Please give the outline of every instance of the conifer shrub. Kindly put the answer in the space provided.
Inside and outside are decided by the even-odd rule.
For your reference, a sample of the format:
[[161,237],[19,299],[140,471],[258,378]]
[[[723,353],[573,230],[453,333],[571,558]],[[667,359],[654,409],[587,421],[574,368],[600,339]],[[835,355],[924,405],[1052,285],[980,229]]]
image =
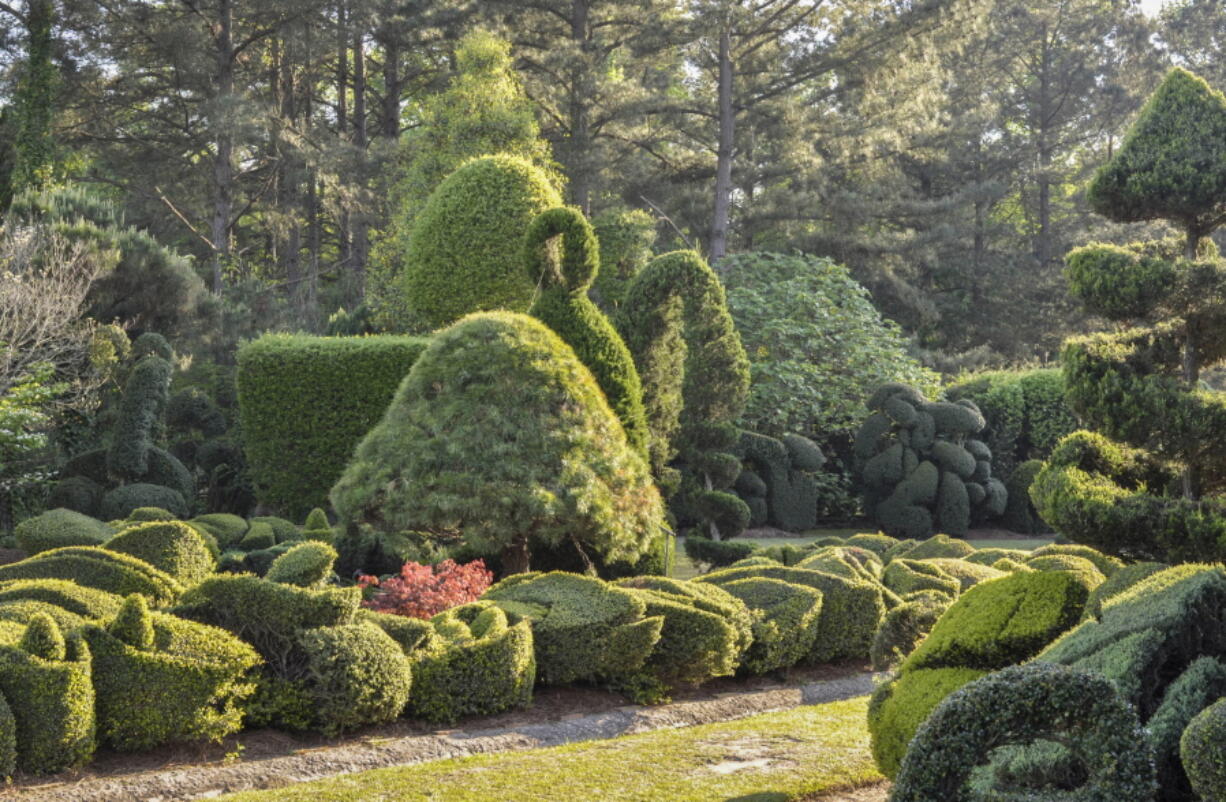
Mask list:
[[53,485],[47,497],[47,508],[51,510],[63,508],[89,516],[96,516],[100,514],[101,499],[104,492],[103,486],[97,482],[84,476],[69,476]]
[[317,587],[323,585],[332,574],[332,569],[337,557],[336,551],[329,545],[312,540],[294,545],[274,560],[264,576],[269,581],[305,587]]
[[[523,258],[536,293],[528,313],[545,323],[571,347],[580,361],[589,368],[625,431],[628,443],[646,459],[648,434],[639,375],[629,351],[614,327],[587,295],[600,266],[598,245],[591,226],[579,210],[568,207],[556,207],[544,211],[534,218],[524,235]],[[548,244],[560,235],[561,245],[551,249]]]
[[304,660],[300,680],[312,707],[314,727],[325,734],[334,736],[348,730],[367,725],[390,722],[399,716],[409,699],[411,680],[410,662],[395,641],[377,626],[363,622],[307,629],[298,634],[297,647]]
[[964,591],[978,583],[1001,577],[1005,573],[991,566],[985,566],[959,559],[945,558],[932,558],[922,561],[927,564],[935,567],[960,583],[960,591]]
[[1084,613],[1085,618],[1099,618],[1104,606],[1117,596],[1148,577],[1169,567],[1163,563],[1144,562],[1131,564],[1119,569],[1092,591]]
[[140,523],[154,521],[171,521],[176,520],[175,516],[170,511],[156,507],[145,507],[133,510],[127,518],[127,522],[132,523]]
[[507,615],[495,602],[481,601],[454,607],[435,616],[429,623],[434,635],[427,645],[409,654],[413,663],[414,685],[410,700],[410,713],[429,721],[448,723],[469,715],[487,715],[530,705],[536,673],[536,663],[531,625],[526,619],[511,623],[516,617]]
[[916,544],[904,552],[894,555],[904,557],[910,560],[921,560],[935,558],[951,558],[962,559],[974,554],[975,548],[964,540],[943,534],[937,534]]
[[1115,572],[1124,566],[1124,562],[1118,558],[1108,555],[1088,546],[1073,544],[1051,544],[1031,551],[1031,558],[1037,558],[1052,555],[1068,555],[1082,558],[1090,561],[1106,578],[1110,578]]
[[500,556],[506,573],[528,569],[533,546],[576,545],[608,561],[641,557],[663,529],[663,507],[645,462],[628,447],[623,430],[589,372],[555,333],[533,318],[506,312],[472,315],[436,335],[403,382],[381,422],[361,442],[331,497],[347,539],[364,529],[385,533],[421,530],[459,535],[473,556]]
[[301,533],[298,527],[290,521],[276,516],[258,516],[250,519],[250,524],[260,523],[269,526],[273,531],[275,539],[278,544],[299,539]]
[[452,173],[435,188],[415,222],[406,253],[403,281],[404,297],[413,322],[429,329],[445,326],[472,312],[504,309],[523,313],[531,303],[534,286],[521,261],[523,238],[533,219],[546,209],[562,205],[562,200],[542,170],[521,157],[504,154],[471,159]]
[[260,663],[260,657],[250,646],[224,630],[162,613],[150,613],[139,595],[130,596],[121,612],[105,626],[91,625],[82,630],[93,655],[93,681],[97,694],[98,736],[113,748],[126,751],[147,749],[165,743],[199,740],[217,741],[241,728],[245,701],[255,687],[247,681],[248,672]]
[[1010,531],[1027,534],[1038,534],[1050,531],[1051,527],[1043,521],[1030,495],[1030,488],[1044,464],[1042,460],[1032,459],[1019,464],[1009,476],[1005,483],[1008,496],[1006,508],[1001,520],[1002,525]]
[[1178,800],[1190,798],[1192,788],[1180,762],[1180,739],[1185,729],[1199,713],[1226,695],[1226,665],[1218,658],[1206,656],[1194,660],[1168,687],[1158,708],[1145,724],[1146,742],[1155,760],[1161,799]]
[[215,562],[206,542],[199,532],[186,524],[175,521],[153,521],[126,528],[106,543],[107,550],[131,555],[166,573],[186,587],[196,584],[215,570]]
[[963,557],[965,561],[981,565],[992,565],[1003,558],[1017,562],[1023,562],[1031,557],[1033,553],[1025,550],[989,547],[975,550],[974,552]]
[[28,625],[35,618],[41,616],[47,616],[54,620],[62,631],[73,631],[85,623],[86,618],[49,603],[31,600],[18,600],[7,602],[0,606],[0,620]]
[[1057,571],[1073,573],[1079,576],[1091,590],[1099,586],[1105,581],[1105,577],[1090,560],[1069,554],[1050,554],[1042,556],[1033,557],[1025,562],[1027,566],[1037,571]]
[[249,472],[259,501],[295,522],[328,499],[328,492],[341,475],[356,445],[383,415],[402,380],[426,346],[425,338],[383,335],[363,337],[315,337],[303,335],[268,334],[239,347],[237,377],[240,420]]
[[24,601],[35,601],[55,606],[88,620],[108,619],[117,613],[123,602],[122,596],[67,580],[55,579],[20,579],[0,582],[0,607]]
[[239,550],[251,552],[261,550],[270,549],[277,545],[274,531],[270,525],[263,523],[257,523],[253,522],[236,546]]
[[959,692],[949,694],[921,724],[899,768],[890,798],[898,802],[925,802],[971,798],[980,794],[992,797],[996,790],[971,792],[972,771],[999,748],[1055,740],[1072,745],[1088,770],[1086,782],[1073,792],[1073,798],[1110,800],[1153,800],[1157,789],[1154,768],[1147,750],[1139,747],[1144,736],[1133,709],[1115,693],[1110,683],[1094,673],[1039,663],[1010,667],[965,684]]
[[19,522],[14,531],[17,546],[31,556],[47,550],[64,546],[86,545],[101,546],[113,533],[111,527],[101,521],[68,509],[56,508]]
[[17,746],[16,721],[11,708],[0,693],[0,777],[11,778],[16,771],[17,763]]
[[592,577],[559,572],[544,574],[514,575],[496,584],[485,593],[483,600],[493,601],[507,613],[527,619],[531,624],[539,682],[546,684],[565,684],[577,681],[615,680],[629,676],[643,667],[659,639],[664,620],[660,616],[645,617],[645,603],[630,591]]
[[[758,525],[768,524],[784,530],[798,532],[814,528],[817,523],[819,484],[816,475],[825,460],[817,446],[812,441],[797,435],[787,435],[779,439],[743,430],[733,452],[747,465],[746,472],[761,484],[765,515]],[[755,496],[744,492],[741,497],[748,503]]]
[[884,557],[888,550],[900,542],[897,538],[879,532],[877,533],[858,533],[845,540],[846,545],[867,549],[872,551],[880,557]]
[[0,581],[31,579],[56,579],[67,580],[92,588],[123,596],[133,593],[143,594],[156,606],[170,604],[182,591],[182,585],[171,576],[138,558],[99,547],[78,546],[53,549],[16,563],[0,566]]
[[437,637],[431,621],[394,614],[365,609],[358,612],[355,620],[372,624],[380,628],[398,643],[404,653],[411,657],[417,652],[434,648]]
[[1189,724],[1182,734],[1180,741],[1180,758],[1193,790],[1203,800],[1213,800],[1226,798],[1226,699],[1220,699],[1199,713]]

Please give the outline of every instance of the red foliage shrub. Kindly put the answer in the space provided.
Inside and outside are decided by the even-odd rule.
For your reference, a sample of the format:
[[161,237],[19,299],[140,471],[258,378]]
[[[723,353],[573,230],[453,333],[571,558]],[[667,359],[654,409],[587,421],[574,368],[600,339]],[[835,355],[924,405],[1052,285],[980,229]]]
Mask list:
[[365,607],[382,612],[427,619],[449,608],[477,600],[491,584],[494,574],[486,568],[483,560],[479,559],[462,565],[448,559],[433,567],[409,561],[403,565],[400,574],[381,581],[375,576],[360,576],[357,583],[364,589],[374,590],[362,603]]

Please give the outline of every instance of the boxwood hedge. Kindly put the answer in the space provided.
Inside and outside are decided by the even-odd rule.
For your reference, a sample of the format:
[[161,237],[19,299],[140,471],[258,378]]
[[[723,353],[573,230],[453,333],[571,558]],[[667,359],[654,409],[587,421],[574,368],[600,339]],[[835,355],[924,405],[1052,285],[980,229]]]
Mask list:
[[0,566],[0,581],[23,579],[58,579],[69,580],[85,586],[125,596],[131,593],[139,593],[146,596],[154,606],[169,604],[182,592],[182,585],[168,574],[131,555],[111,551],[101,547],[78,546],[53,549],[16,563]]

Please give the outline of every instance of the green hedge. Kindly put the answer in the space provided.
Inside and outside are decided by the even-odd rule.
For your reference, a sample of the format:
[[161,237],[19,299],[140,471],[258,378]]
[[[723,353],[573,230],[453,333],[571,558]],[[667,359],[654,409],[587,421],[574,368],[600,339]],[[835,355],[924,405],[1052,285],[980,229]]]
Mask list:
[[[355,620],[370,623],[376,625],[396,641],[406,655],[412,656],[414,652],[426,651],[434,647],[437,638],[432,624],[428,621],[415,618],[365,609],[360,609]],[[415,674],[414,683],[418,682]]]
[[991,566],[985,566],[960,559],[944,558],[933,558],[922,561],[922,564],[934,566],[960,583],[960,590],[964,591],[973,586],[982,582],[1001,577],[1006,573]]
[[884,775],[890,778],[896,777],[911,740],[920,726],[943,699],[968,683],[985,675],[983,670],[964,667],[911,670],[879,686],[871,697],[868,714],[868,725],[872,755],[877,766]]
[[1084,613],[1084,618],[1099,618],[1104,606],[1122,593],[1143,580],[1169,567],[1165,564],[1153,562],[1143,562],[1126,566],[1118,570],[1092,591]]
[[105,544],[108,550],[131,555],[165,572],[186,587],[196,584],[214,571],[215,561],[203,536],[193,527],[177,521],[155,521],[136,525],[123,530]]
[[795,665],[809,654],[818,635],[823,603],[823,594],[814,588],[770,578],[750,577],[723,583],[722,589],[742,601],[751,612],[753,640],[742,662],[743,672],[749,674],[764,674]]
[[304,587],[314,587],[323,585],[332,574],[332,568],[337,559],[337,552],[329,545],[315,541],[307,541],[292,546],[282,554],[276,557],[264,576],[270,581]]
[[87,626],[83,631],[93,654],[93,680],[97,695],[98,734],[108,745],[121,750],[140,750],[171,742],[198,740],[216,741],[242,728],[243,702],[254,688],[243,681],[247,672],[261,661],[252,648],[224,630],[160,613],[147,614],[152,632],[151,644],[133,643],[113,619],[109,627]]
[[302,335],[266,335],[239,348],[237,377],[241,426],[248,467],[258,498],[284,516],[298,521],[314,507],[327,504],[329,491],[341,475],[359,440],[381,419],[399,385],[428,342],[424,338],[393,336],[353,337],[314,337]]
[[559,572],[543,574],[517,574],[501,581],[488,590],[482,598],[495,602],[508,613],[528,619],[531,623],[539,681],[545,684],[563,684],[583,680],[607,680],[628,676],[643,667],[660,637],[663,619],[659,617],[644,618],[645,604],[631,592],[595,578]]
[[204,529],[214,536],[220,548],[225,549],[240,542],[249,528],[249,522],[240,516],[229,513],[210,513],[190,519],[187,523],[196,527]]
[[1226,698],[1214,703],[1195,717],[1182,734],[1180,742],[1180,758],[1192,787],[1202,800],[1226,799]]
[[136,509],[144,507],[158,507],[170,511],[178,517],[185,517],[189,511],[189,501],[177,490],[164,485],[148,483],[134,483],[115,488],[106,492],[102,498],[100,506],[100,516],[107,520],[125,519]]
[[953,599],[938,593],[936,598],[926,597],[902,603],[889,611],[875,634],[870,649],[870,660],[874,671],[887,671],[904,661],[927,635],[951,603]]
[[1034,550],[1031,554],[1031,559],[1053,555],[1065,555],[1079,557],[1090,561],[1107,578],[1111,577],[1114,573],[1124,566],[1124,562],[1116,557],[1108,555],[1088,546],[1073,544],[1051,544]]
[[393,721],[400,715],[409,698],[411,682],[410,662],[393,639],[373,623],[359,623],[307,629],[299,633],[296,644],[305,661],[300,679],[311,704],[315,728],[329,736],[363,726]]
[[36,601],[57,606],[67,611],[86,619],[99,620],[109,618],[117,613],[123,602],[123,597],[116,594],[79,584],[72,581],[56,579],[29,579],[25,580],[11,580],[0,582],[0,606],[23,601]]
[[1180,763],[1180,739],[1186,727],[1203,710],[1226,695],[1226,664],[1217,658],[1205,656],[1194,661],[1168,687],[1159,707],[1145,724],[1146,740],[1154,756],[1162,798],[1171,800],[1186,799],[1192,795],[1189,781]]
[[410,710],[413,715],[435,722],[452,722],[466,715],[487,715],[530,705],[536,669],[531,625],[526,620],[511,624],[506,613],[493,602],[481,601],[450,609],[436,616],[430,623],[435,634],[428,645],[409,655],[413,661],[414,685],[410,700]]
[[957,597],[961,591],[961,582],[932,563],[902,559],[894,559],[885,566],[881,580],[884,586],[900,596],[922,590],[934,590],[947,595],[952,599]]
[[62,579],[123,596],[138,592],[147,597],[154,606],[169,604],[183,591],[180,583],[164,572],[135,557],[99,547],[75,546],[50,550],[16,563],[0,566],[0,581],[26,579]]
[[86,623],[86,618],[49,603],[32,600],[9,601],[0,606],[0,619],[23,624],[29,624],[35,617],[43,615],[48,616],[64,631],[74,630]]
[[733,663],[737,665],[753,641],[753,619],[749,609],[743,601],[717,585],[662,576],[649,575],[621,579],[615,583],[622,587],[654,590],[672,596],[683,597],[696,608],[717,615],[734,630],[735,638]]
[[52,509],[18,523],[14,531],[17,547],[30,555],[65,546],[88,545],[102,545],[113,533],[111,527],[99,520],[68,509]]
[[713,677],[733,675],[739,663],[738,634],[735,628],[719,614],[701,609],[692,597],[674,594],[654,589],[630,588],[631,592],[645,604],[645,615],[663,617],[660,637],[645,665],[644,671],[665,684],[700,683]]
[[748,557],[755,552],[757,548],[754,544],[746,542],[733,540],[728,541],[711,539],[691,534],[684,538],[684,550],[687,556],[694,562],[706,564],[714,568],[723,567]]

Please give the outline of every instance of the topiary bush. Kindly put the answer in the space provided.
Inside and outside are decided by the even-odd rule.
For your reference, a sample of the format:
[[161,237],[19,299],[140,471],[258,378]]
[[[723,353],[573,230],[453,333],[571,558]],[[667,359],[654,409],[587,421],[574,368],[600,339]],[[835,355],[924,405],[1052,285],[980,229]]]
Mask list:
[[868,725],[872,755],[879,770],[890,779],[896,778],[904,757],[915,733],[942,700],[962,687],[986,674],[984,670],[962,667],[926,669],[905,672],[878,686],[871,697],[868,712]]
[[170,604],[182,591],[182,585],[168,574],[135,557],[99,547],[78,546],[53,549],[16,563],[0,566],[0,581],[28,579],[62,579],[123,596],[133,593],[145,595],[155,606]]
[[1103,607],[1113,599],[1139,582],[1169,567],[1161,563],[1146,562],[1128,565],[1118,570],[1093,590],[1087,602],[1084,617],[1096,619],[1100,617]]
[[943,558],[933,558],[922,562],[937,568],[960,583],[960,590],[963,591],[982,582],[1001,577],[1006,573],[991,566],[985,566],[959,559]]
[[54,484],[48,494],[46,505],[51,510],[62,508],[74,511],[92,517],[99,515],[101,500],[104,490],[101,484],[84,476],[69,476]]
[[1091,562],[1106,578],[1110,578],[1113,574],[1124,566],[1124,562],[1117,558],[1103,553],[1090,547],[1076,544],[1051,544],[1034,550],[1031,554],[1032,558],[1039,558],[1051,555],[1067,555],[1082,558]]
[[666,686],[681,684],[697,684],[714,677],[733,675],[739,663],[738,634],[735,628],[718,614],[699,608],[691,597],[646,588],[628,588],[645,606],[644,616],[663,618],[660,636],[643,669],[644,674]]
[[169,510],[178,517],[185,517],[189,510],[188,502],[178,490],[158,484],[142,483],[126,484],[108,491],[103,495],[100,507],[100,513],[106,520],[117,520],[126,519],[136,509],[146,507],[159,507]]
[[888,671],[902,662],[927,635],[940,617],[952,602],[950,598],[940,593],[899,604],[888,611],[876,633],[870,648],[870,662],[874,671]]
[[857,432],[854,447],[856,469],[865,490],[864,508],[887,534],[907,538],[925,537],[939,531],[959,536],[966,534],[973,520],[995,519],[1004,513],[1008,495],[1002,482],[992,477],[991,450],[976,436],[986,424],[974,402],[929,402],[919,390],[902,384],[885,384],[867,402],[872,413]]
[[186,524],[175,521],[158,521],[140,524],[124,529],[105,544],[108,550],[131,555],[165,572],[185,587],[190,587],[214,572],[215,562],[206,542],[199,532]]
[[426,338],[395,336],[346,337],[313,337],[302,335],[267,334],[238,348],[237,380],[240,421],[249,473],[260,502],[297,521],[314,507],[324,504],[359,441],[382,417],[402,380],[425,348]]
[[1014,469],[1005,483],[1008,497],[1004,514],[1001,520],[1002,525],[1010,531],[1027,534],[1040,534],[1050,531],[1051,527],[1043,521],[1030,495],[1030,488],[1044,464],[1040,459],[1024,461]]
[[68,509],[56,508],[20,522],[14,530],[17,546],[29,555],[64,546],[85,545],[102,545],[113,533],[111,527],[101,521]]
[[899,769],[890,797],[891,802],[924,802],[995,797],[996,790],[971,790],[972,771],[998,748],[1054,740],[1071,745],[1084,764],[1089,778],[1070,798],[1092,800],[1154,800],[1157,788],[1153,766],[1142,744],[1144,736],[1134,711],[1114,691],[1110,683],[1093,673],[1039,663],[1007,668],[966,684],[961,690],[948,696],[920,726]]
[[943,594],[952,600],[958,596],[961,591],[961,582],[934,564],[899,558],[892,560],[885,566],[881,580],[886,587],[900,596],[923,590],[932,590]]
[[219,546],[224,549],[239,543],[249,528],[249,522],[238,515],[227,513],[210,513],[193,518],[186,523],[199,529],[203,529],[213,535]]
[[435,336],[402,384],[383,419],[359,445],[348,468],[331,495],[347,538],[358,537],[363,527],[386,533],[417,529],[460,536],[473,556],[499,555],[504,572],[527,570],[533,547],[570,544],[601,556],[605,560],[634,559],[645,553],[663,528],[663,507],[644,461],[628,447],[624,433],[591,375],[559,337],[534,318],[507,313],[472,315]]
[[882,557],[893,547],[901,541],[886,534],[878,532],[879,533],[858,533],[845,540],[846,545],[867,549]]
[[673,597],[680,597],[695,608],[715,615],[733,630],[734,638],[732,649],[727,656],[734,670],[740,663],[742,657],[753,641],[753,619],[747,606],[742,600],[717,585],[660,576],[639,576],[617,580],[616,584],[622,587],[652,590]]
[[789,667],[799,662],[809,654],[818,635],[823,602],[822,592],[814,588],[770,578],[750,577],[726,582],[719,587],[743,602],[750,612],[752,619],[752,642],[742,661],[742,672],[749,674],[763,674]]
[[450,723],[468,715],[487,715],[530,705],[536,669],[531,625],[525,620],[512,624],[504,611],[493,602],[483,601],[455,607],[436,615],[429,624],[435,634],[429,644],[409,654],[413,662],[414,686],[409,700],[412,715],[434,722]]
[[1078,576],[1091,590],[1105,582],[1105,577],[1090,560],[1069,554],[1049,554],[1044,556],[1033,557],[1026,561],[1025,565],[1037,571],[1059,571],[1072,573]]
[[1180,758],[1193,790],[1203,800],[1216,800],[1226,798],[1226,699],[1220,699],[1194,717],[1180,737]]
[[[640,379],[632,357],[620,335],[588,296],[588,291],[600,269],[598,245],[592,228],[579,210],[568,207],[555,207],[542,212],[533,219],[524,237],[523,259],[536,292],[528,313],[545,323],[573,349],[576,355],[590,370],[625,430],[628,443],[646,459],[648,436]],[[557,237],[563,238],[560,246],[550,246]]]
[[363,622],[352,624],[303,629],[297,636],[297,649],[305,659],[300,676],[292,678],[300,681],[312,707],[314,728],[333,736],[358,727],[392,721],[398,717],[409,699],[411,680],[410,662],[393,639],[377,626]]
[[332,568],[337,558],[337,552],[329,545],[312,540],[294,545],[274,560],[264,576],[269,581],[305,587],[317,587],[323,585],[332,574]]
[[531,625],[539,681],[545,684],[564,684],[577,681],[617,680],[633,674],[643,667],[659,639],[664,621],[660,616],[645,617],[645,603],[630,591],[591,577],[560,572],[516,575],[495,584],[482,598],[492,601],[509,614],[527,619]]
[[[814,442],[798,435],[785,435],[785,439],[777,439],[743,430],[733,453],[741,458],[746,467],[745,473],[757,478],[762,485],[766,516],[757,525],[768,524],[787,531],[799,532],[816,528],[819,488],[816,473],[826,461]],[[745,493],[741,496],[749,505],[753,496]]]
[[476,158],[463,164],[434,189],[415,222],[406,253],[403,279],[404,297],[413,322],[428,330],[447,325],[471,312],[504,309],[523,313],[532,301],[534,286],[521,262],[521,247],[525,232],[536,215],[549,208],[562,205],[562,200],[542,170],[524,158],[505,154]]
[[1226,664],[1217,658],[1205,656],[1194,660],[1168,687],[1160,705],[1145,725],[1146,740],[1155,761],[1161,798],[1171,800],[1187,799],[1192,795],[1189,780],[1180,763],[1180,740],[1185,729],[1200,712],[1226,695]]
[[34,601],[55,606],[85,619],[94,620],[108,619],[117,613],[123,602],[123,596],[83,585],[72,581],[56,579],[25,579],[0,582],[0,607],[25,601]]
[[748,557],[756,551],[757,547],[753,544],[746,542],[713,540],[690,533],[684,540],[683,548],[686,554],[692,561],[704,564],[712,568],[717,568],[726,566]]

